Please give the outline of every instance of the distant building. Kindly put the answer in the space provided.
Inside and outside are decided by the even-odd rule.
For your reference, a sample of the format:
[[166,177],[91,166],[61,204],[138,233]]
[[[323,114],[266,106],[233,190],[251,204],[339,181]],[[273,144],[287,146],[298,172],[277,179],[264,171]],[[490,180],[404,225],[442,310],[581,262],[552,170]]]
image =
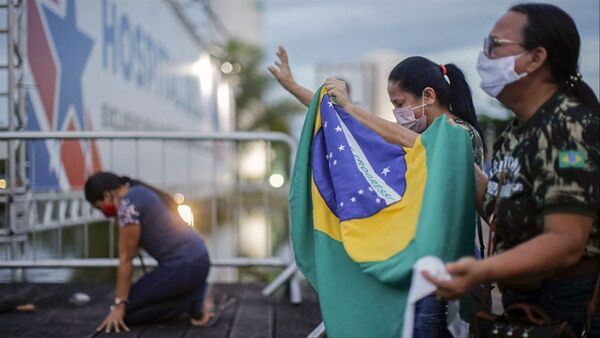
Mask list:
[[[263,46],[263,33],[262,2],[259,0],[220,0],[216,1],[211,1],[211,5],[215,13],[221,22],[216,25],[215,29],[221,29],[232,38],[254,45]],[[221,37],[224,34],[214,34]],[[223,27],[218,27],[221,23]]]
[[389,99],[387,92],[388,77],[390,72],[405,56],[402,54],[392,51],[377,51],[367,55],[362,62],[346,64],[319,64],[316,68],[316,72],[315,83],[320,83],[325,78],[331,76],[338,77],[348,82],[350,90],[351,100],[364,108],[368,111],[391,121],[395,121],[392,111],[393,107]]
[[180,8],[184,10],[188,19],[193,22],[195,30],[202,36],[204,41],[223,46],[231,39],[235,39],[248,44],[263,46],[263,31],[262,0],[208,0],[198,1],[176,0],[167,0],[165,1],[177,2]]

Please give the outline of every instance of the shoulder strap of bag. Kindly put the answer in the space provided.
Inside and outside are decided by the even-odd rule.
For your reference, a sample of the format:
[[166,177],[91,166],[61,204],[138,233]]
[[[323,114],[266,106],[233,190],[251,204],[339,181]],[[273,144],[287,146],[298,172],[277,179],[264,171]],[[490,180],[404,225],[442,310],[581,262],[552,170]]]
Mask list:
[[[495,239],[496,221],[496,217],[499,205],[501,191],[503,187],[505,179],[505,173],[503,170],[500,174],[496,192],[494,206],[494,210],[487,221],[489,228],[487,251],[486,258],[492,256],[494,252],[495,248]],[[481,300],[483,305],[485,309],[491,309],[492,301],[491,292],[493,287],[491,282],[486,282],[483,286],[481,290]]]
[[582,331],[581,336],[583,338],[587,337],[591,329],[592,318],[596,311],[597,304],[600,297],[600,257],[596,258],[599,267],[599,271],[597,275],[596,281],[593,293],[587,307],[587,317]]

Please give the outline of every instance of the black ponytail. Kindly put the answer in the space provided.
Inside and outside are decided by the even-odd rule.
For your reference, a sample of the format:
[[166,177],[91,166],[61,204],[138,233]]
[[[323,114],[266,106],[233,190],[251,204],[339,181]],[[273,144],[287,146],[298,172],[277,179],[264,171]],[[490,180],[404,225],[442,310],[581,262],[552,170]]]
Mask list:
[[595,95],[593,91],[586,82],[580,79],[579,81],[575,81],[571,84],[568,85],[573,96],[578,99],[579,102],[588,107],[592,109],[596,112],[600,112],[600,103]]
[[144,182],[130,178],[126,176],[119,176],[110,172],[97,172],[88,178],[85,183],[84,192],[86,199],[89,203],[93,204],[104,199],[104,192],[113,190],[125,185],[134,186],[143,186],[155,192],[167,206],[172,211],[176,213],[177,205],[171,196],[167,193]]
[[453,64],[440,65],[420,56],[416,56],[407,58],[398,64],[391,72],[387,81],[393,82],[398,84],[402,90],[409,92],[418,97],[422,96],[423,90],[427,87],[433,88],[440,104],[454,115],[467,122],[475,128],[483,140],[481,127],[478,122],[473,102],[470,88],[461,70]]
[[126,182],[131,186],[143,186],[151,190],[156,193],[159,197],[167,206],[170,211],[176,212],[177,208],[177,205],[171,195],[164,191],[146,183],[142,181],[134,179],[131,179],[123,175],[122,179],[127,180]]
[[446,76],[448,77],[450,86],[450,101],[449,110],[456,116],[467,122],[475,128],[483,142],[483,133],[478,121],[472,98],[471,90],[466,80],[462,71],[458,67],[453,64],[444,65],[446,72]]
[[555,83],[565,92],[571,95],[580,103],[596,111],[600,111],[600,105],[598,99],[590,87],[583,81],[578,68],[581,40],[576,26],[572,18],[565,12],[557,6],[541,3],[526,3],[513,6],[509,10],[526,15],[528,21],[523,29],[524,49],[531,50],[539,46],[545,48],[547,53],[547,63]]

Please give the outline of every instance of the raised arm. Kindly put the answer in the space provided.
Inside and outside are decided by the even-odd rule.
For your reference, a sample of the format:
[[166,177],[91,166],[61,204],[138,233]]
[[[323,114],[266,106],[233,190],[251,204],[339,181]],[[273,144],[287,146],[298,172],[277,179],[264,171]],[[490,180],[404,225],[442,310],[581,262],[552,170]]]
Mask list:
[[282,86],[286,90],[297,98],[304,106],[308,107],[310,104],[314,93],[308,89],[298,84],[293,78],[289,64],[287,51],[280,45],[276,53],[276,54],[280,61],[281,62],[276,61],[274,65],[269,65],[268,69]]
[[349,113],[361,123],[382,137],[388,142],[406,147],[413,147],[419,134],[394,122],[386,120],[366,111],[351,103],[349,99],[346,85],[344,81],[333,78],[328,78],[325,83],[329,95],[336,98],[336,103]]

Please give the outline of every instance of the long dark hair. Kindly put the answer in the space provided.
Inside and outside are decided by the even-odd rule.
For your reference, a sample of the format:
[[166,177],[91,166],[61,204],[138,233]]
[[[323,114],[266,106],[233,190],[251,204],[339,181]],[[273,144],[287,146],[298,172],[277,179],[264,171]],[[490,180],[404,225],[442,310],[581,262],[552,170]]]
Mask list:
[[[483,140],[481,127],[478,122],[473,102],[470,88],[461,70],[453,64],[439,65],[426,58],[419,56],[416,56],[407,58],[398,64],[391,72],[387,81],[393,82],[398,84],[402,90],[409,92],[418,97],[422,96],[423,91],[426,87],[430,87],[434,89],[440,104],[454,115],[472,125],[477,131]],[[445,77],[447,75],[448,82]]]
[[85,183],[84,190],[86,200],[90,203],[93,204],[98,201],[102,201],[104,198],[104,192],[113,190],[125,185],[134,186],[143,186],[155,192],[167,206],[171,211],[175,212],[177,207],[176,203],[169,194],[144,182],[130,178],[126,176],[119,176],[110,172],[102,172],[102,171],[94,174],[87,179]]
[[582,104],[596,111],[600,111],[600,105],[597,98],[591,88],[581,78],[578,64],[579,60],[581,40],[576,26],[573,20],[565,11],[554,5],[541,3],[526,3],[513,6],[509,10],[527,15],[528,21],[523,30],[524,48],[530,50],[539,47],[545,47],[547,54],[547,63],[554,81],[564,91],[571,95]]

